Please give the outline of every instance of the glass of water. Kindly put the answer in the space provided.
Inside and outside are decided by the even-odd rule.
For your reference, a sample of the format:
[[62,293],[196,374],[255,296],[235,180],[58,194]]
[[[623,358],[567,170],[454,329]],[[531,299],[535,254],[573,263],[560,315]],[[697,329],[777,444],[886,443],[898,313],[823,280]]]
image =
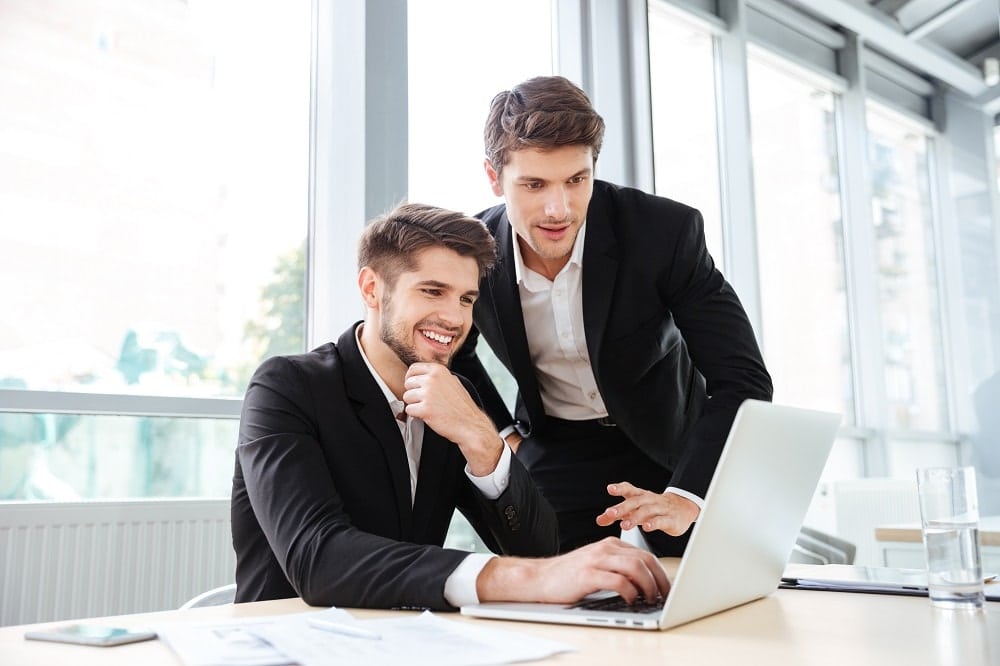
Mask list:
[[929,594],[932,604],[938,607],[953,609],[979,609],[984,604],[984,587],[978,530],[978,506],[974,467],[968,466],[956,468],[925,468],[917,470],[917,484],[927,562]]

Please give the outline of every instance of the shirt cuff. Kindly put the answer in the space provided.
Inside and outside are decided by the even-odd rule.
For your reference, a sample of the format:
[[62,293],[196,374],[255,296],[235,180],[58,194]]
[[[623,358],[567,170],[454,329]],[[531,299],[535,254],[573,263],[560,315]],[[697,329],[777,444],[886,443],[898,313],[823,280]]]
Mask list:
[[453,606],[459,608],[465,605],[478,604],[479,600],[476,585],[479,574],[486,565],[496,555],[485,553],[470,553],[451,574],[446,580],[443,594],[447,602]]
[[512,452],[508,445],[503,441],[503,451],[494,471],[490,474],[482,477],[473,476],[467,463],[465,473],[478,490],[488,499],[495,500],[507,489],[509,482]]
[[663,492],[668,493],[672,493],[690,500],[696,504],[701,511],[704,507],[704,499],[694,494],[679,488],[670,486]]
[[513,433],[518,432],[516,424],[511,424],[500,431],[499,435],[501,439],[505,440],[507,436]]

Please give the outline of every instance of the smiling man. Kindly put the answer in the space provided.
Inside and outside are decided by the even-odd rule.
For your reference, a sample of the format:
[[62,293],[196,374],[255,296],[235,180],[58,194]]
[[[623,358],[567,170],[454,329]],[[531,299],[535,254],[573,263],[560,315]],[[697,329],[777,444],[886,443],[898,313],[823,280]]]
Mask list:
[[[495,96],[485,127],[485,169],[492,191],[505,202],[479,215],[497,241],[497,267],[481,284],[482,294],[474,309],[475,328],[453,364],[456,371],[473,381],[490,415],[557,512],[563,551],[639,526],[656,554],[680,555],[697,515],[737,409],[745,398],[771,399],[772,386],[746,313],[706,249],[701,213],[685,204],[594,179],[594,171],[603,139],[604,123],[582,90],[563,77],[537,77]],[[515,417],[510,414],[474,353],[480,333],[519,384]]]
[[[244,399],[233,484],[232,519],[238,602],[301,596],[310,605],[389,608],[418,607],[446,610],[486,600],[571,602],[599,589],[613,589],[629,600],[665,594],[669,585],[655,558],[614,538],[557,558],[539,559],[558,550],[555,514],[480,407],[469,384],[449,371],[448,364],[469,333],[480,282],[494,261],[494,242],[479,220],[431,206],[403,205],[367,226],[360,241],[358,287],[367,315],[339,338],[308,353],[267,359],[252,377]],[[508,555],[471,554],[442,547],[454,509],[461,510],[491,550]]]

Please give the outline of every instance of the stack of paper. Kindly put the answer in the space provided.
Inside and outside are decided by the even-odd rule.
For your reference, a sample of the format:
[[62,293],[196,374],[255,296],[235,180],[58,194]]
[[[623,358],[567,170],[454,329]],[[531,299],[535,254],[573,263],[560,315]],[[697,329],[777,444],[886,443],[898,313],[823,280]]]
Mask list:
[[429,613],[360,621],[342,609],[277,616],[249,618],[243,620],[191,625],[166,625],[156,628],[158,634],[179,656],[187,666],[284,666],[290,664],[317,666],[335,663],[363,663],[367,666],[425,666],[475,666],[541,659],[560,652],[573,651],[573,647],[563,643],[445,619]]

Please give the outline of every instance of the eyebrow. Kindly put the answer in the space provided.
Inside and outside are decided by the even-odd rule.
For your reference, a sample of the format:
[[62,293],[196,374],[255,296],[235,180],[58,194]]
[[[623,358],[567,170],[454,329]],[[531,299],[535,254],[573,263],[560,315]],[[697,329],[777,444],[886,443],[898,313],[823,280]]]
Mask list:
[[[518,182],[539,181],[545,181],[546,179],[540,177],[528,175],[524,175],[514,179]],[[571,175],[566,178],[568,180],[579,176],[588,175],[592,175],[593,169],[589,167],[586,168],[582,169]]]
[[[451,284],[435,280],[425,280],[417,282],[415,286],[419,287],[424,286],[450,290],[454,288]],[[480,293],[479,289],[465,291],[463,295],[468,296],[474,296],[478,297]]]

